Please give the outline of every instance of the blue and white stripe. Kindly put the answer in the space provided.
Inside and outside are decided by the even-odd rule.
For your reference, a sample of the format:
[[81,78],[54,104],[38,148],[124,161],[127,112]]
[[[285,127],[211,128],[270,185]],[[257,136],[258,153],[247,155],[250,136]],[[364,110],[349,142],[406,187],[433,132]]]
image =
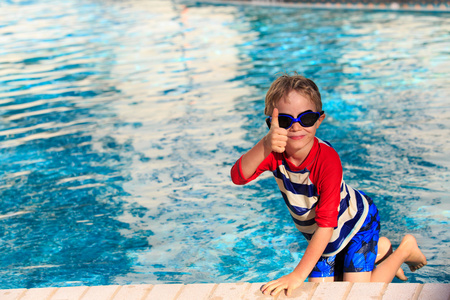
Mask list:
[[[288,169],[285,161],[273,172],[286,204],[298,230],[303,233],[308,242],[318,227],[315,221],[315,210],[320,197],[316,187],[310,179],[310,172],[306,169],[294,172]],[[338,208],[338,225],[334,230],[332,237],[324,252],[323,256],[331,256],[336,254],[346,246],[351,239],[359,230],[364,222],[368,212],[368,203],[365,197],[359,191],[355,190],[347,185],[341,180],[340,206]]]

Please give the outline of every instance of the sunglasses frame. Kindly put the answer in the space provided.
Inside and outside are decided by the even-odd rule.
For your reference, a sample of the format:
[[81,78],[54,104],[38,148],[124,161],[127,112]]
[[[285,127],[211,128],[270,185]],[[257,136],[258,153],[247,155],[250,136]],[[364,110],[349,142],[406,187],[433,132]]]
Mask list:
[[[314,112],[310,110],[303,112],[298,115],[296,119],[292,116],[288,114],[279,114],[279,116],[289,117],[291,119],[291,123],[290,124],[287,128],[283,127],[281,128],[287,129],[291,128],[294,123],[297,122],[303,127],[307,128],[310,127],[314,126],[314,125],[320,117],[321,116],[326,112],[324,111],[318,112]],[[316,120],[312,125],[306,126],[305,125],[301,120],[302,116],[303,116],[306,114],[311,114],[309,113],[317,114],[318,116]],[[272,117],[268,117],[267,119],[266,117],[266,123],[269,128],[270,129]]]

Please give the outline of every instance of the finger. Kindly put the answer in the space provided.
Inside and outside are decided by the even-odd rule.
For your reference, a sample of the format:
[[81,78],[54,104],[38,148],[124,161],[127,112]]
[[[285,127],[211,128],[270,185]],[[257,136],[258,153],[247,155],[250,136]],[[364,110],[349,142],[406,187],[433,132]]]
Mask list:
[[283,128],[274,128],[273,133],[273,135],[274,141],[285,142],[289,141],[288,140],[288,130],[287,130]]
[[274,108],[273,110],[271,123],[271,127],[278,128],[279,128],[279,126],[278,117],[279,113],[277,108]]
[[276,288],[280,286],[281,284],[277,279],[266,284],[266,287],[264,291],[264,294],[273,294],[273,292]]
[[269,284],[269,283],[264,284],[266,285],[261,286],[260,290],[262,290],[260,291],[264,293],[267,288]]
[[276,281],[277,280],[266,283],[261,289],[261,291],[266,295],[271,294],[271,292],[280,284]]
[[279,153],[283,153],[285,151],[285,147],[281,146],[275,146],[273,150],[275,152]]
[[[287,138],[288,130],[283,128],[277,127],[275,126],[273,130],[274,132],[275,133],[281,136],[286,136]],[[278,119],[277,117],[277,121],[278,123]]]
[[270,294],[270,295],[275,296],[277,296],[281,291],[285,290],[286,287],[283,285],[279,285],[278,287],[273,290]]
[[275,284],[277,281],[278,280],[274,280],[272,281],[271,281],[265,284],[261,287],[261,290],[265,290],[266,289],[271,285]]
[[264,294],[269,286],[270,286],[271,282],[267,283],[260,288],[261,292]]
[[281,135],[277,135],[272,142],[272,151],[280,153],[284,152],[287,144],[287,136]]

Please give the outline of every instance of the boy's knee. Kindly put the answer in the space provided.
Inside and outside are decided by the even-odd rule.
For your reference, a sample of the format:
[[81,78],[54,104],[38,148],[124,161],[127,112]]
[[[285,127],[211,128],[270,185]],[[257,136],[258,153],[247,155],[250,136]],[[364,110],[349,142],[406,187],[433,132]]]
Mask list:
[[385,237],[380,237],[378,241],[378,246],[380,250],[380,246],[381,247],[384,249],[389,249],[391,247],[391,243],[389,239]]

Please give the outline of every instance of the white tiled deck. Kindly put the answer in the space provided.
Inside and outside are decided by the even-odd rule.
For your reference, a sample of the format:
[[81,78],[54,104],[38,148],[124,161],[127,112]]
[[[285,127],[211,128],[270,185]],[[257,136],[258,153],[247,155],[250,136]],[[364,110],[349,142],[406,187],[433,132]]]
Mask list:
[[[120,286],[116,285],[106,286],[49,288],[0,290],[0,300],[73,300],[77,299],[88,300],[176,300],[200,300],[204,299],[217,300],[233,300],[274,299],[269,296],[263,296],[259,290],[263,283],[224,283],[220,284],[198,284],[136,285]],[[371,299],[394,300],[450,300],[450,284],[431,284],[397,283],[386,284],[382,283],[359,283],[338,282],[334,283],[305,283],[293,293],[292,297],[287,297],[283,294],[275,299],[334,300],[360,300]]]

